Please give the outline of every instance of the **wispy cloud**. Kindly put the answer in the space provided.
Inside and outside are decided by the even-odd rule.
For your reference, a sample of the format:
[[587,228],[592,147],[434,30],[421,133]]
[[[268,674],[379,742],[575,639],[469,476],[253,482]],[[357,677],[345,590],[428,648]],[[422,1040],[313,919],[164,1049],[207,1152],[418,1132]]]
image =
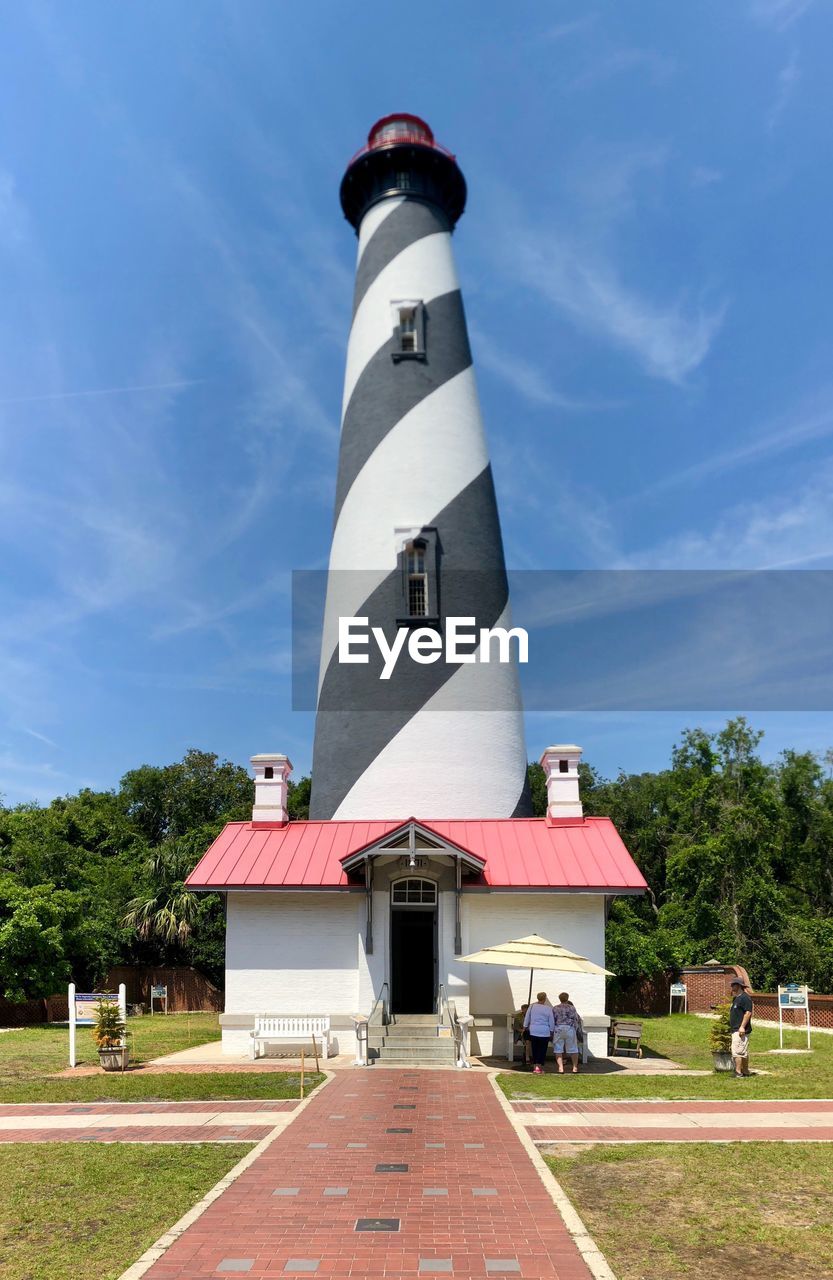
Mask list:
[[810,567],[826,567],[827,560],[833,564],[833,464],[831,460],[802,490],[757,502],[740,502],[722,513],[708,529],[692,529],[662,541],[656,546],[626,557],[622,567],[642,568],[717,569],[737,568],[770,569]]
[[776,128],[792,97],[801,78],[801,71],[799,65],[799,58],[797,50],[793,49],[787,61],[778,73],[775,99],[767,115],[766,123],[768,132],[772,133]]
[[758,426],[738,444],[727,450],[720,451],[692,465],[653,481],[649,488],[633,496],[629,501],[640,501],[679,486],[728,474],[740,467],[759,462],[787,453],[807,443],[833,435],[833,390],[829,390],[799,412],[782,416],[778,419]]
[[532,406],[553,408],[574,411],[593,411],[620,407],[621,401],[586,399],[565,394],[553,387],[543,371],[539,366],[503,348],[493,339],[478,328],[470,325],[470,333],[476,352],[476,366],[487,370],[507,384]]
[[778,31],[783,31],[801,18],[814,5],[814,0],[749,0],[748,12],[753,19]]
[[665,82],[674,72],[676,65],[674,60],[651,49],[631,48],[624,48],[609,52],[599,58],[585,71],[571,81],[567,87],[569,91],[585,90],[597,86],[600,82],[631,71],[638,71],[647,76],[654,85]]
[[597,14],[587,14],[574,20],[555,24],[534,37],[537,42],[557,42],[580,31],[584,30],[595,23],[597,18]]
[[648,375],[680,385],[704,362],[725,319],[729,301],[707,302],[705,296],[692,298],[685,289],[671,300],[655,299],[624,283],[615,263],[557,231],[553,233],[529,232],[512,238],[511,251],[518,280],[562,310],[582,330],[612,342],[635,357]]
[[36,730],[30,728],[24,727],[22,732],[49,747],[58,750],[58,745],[52,739]]
[[506,277],[516,292],[518,284],[559,310],[578,330],[629,353],[649,376],[682,386],[706,359],[724,323],[730,299],[713,284],[682,285],[670,296],[658,296],[656,289],[623,278],[621,241],[629,226],[659,194],[672,153],[668,143],[642,141],[627,147],[584,146],[580,157],[573,160],[562,184],[574,199],[563,201],[557,224],[551,217],[544,226],[531,224],[528,213],[507,190],[497,190],[490,201],[496,217],[487,242],[492,270]]
[[692,187],[708,187],[722,182],[724,176],[722,171],[708,166],[700,165],[693,168],[690,177],[690,183]]
[[131,393],[140,393],[183,389],[201,384],[205,380],[199,379],[180,379],[174,381],[137,385],[129,385],[116,387],[66,391],[0,398],[0,406],[55,401],[62,401],[80,398],[121,395]]

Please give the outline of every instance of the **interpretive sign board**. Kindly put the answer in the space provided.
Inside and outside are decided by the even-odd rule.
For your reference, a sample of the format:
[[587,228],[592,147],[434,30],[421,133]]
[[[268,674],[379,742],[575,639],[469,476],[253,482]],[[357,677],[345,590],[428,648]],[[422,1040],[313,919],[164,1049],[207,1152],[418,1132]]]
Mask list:
[[76,1064],[76,1026],[95,1026],[99,1005],[103,1002],[117,1002],[121,1012],[122,1020],[126,1022],[126,987],[123,983],[119,985],[118,994],[102,992],[77,993],[75,983],[69,983],[68,989],[69,1033],[69,1066],[74,1068]]
[[[806,1029],[808,1050],[811,1046],[811,1038],[809,1000],[809,988],[805,985],[790,983],[778,987],[779,1037],[779,1046],[783,1047],[784,1012],[790,1010],[803,1011]],[[797,1025],[790,1021],[787,1025],[792,1026]]]
[[75,1017],[76,1025],[94,1025],[97,1019],[99,1004],[109,1002],[117,1003],[118,999],[117,993],[75,993]]
[[168,992],[167,985],[151,985],[150,1013],[154,1014],[154,1001],[157,1000],[163,1002],[164,1012],[166,1015],[168,1011]]
[[687,1013],[687,987],[685,983],[673,983],[670,985],[669,1006],[669,1012],[674,1012],[674,999],[683,1001],[682,1012]]

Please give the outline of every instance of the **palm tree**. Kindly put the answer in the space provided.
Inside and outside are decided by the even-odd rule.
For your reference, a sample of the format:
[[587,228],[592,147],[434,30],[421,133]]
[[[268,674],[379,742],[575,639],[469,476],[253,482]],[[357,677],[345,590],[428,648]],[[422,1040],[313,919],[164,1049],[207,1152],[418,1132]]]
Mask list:
[[184,945],[191,936],[200,908],[200,897],[185,886],[185,881],[207,844],[203,830],[199,829],[184,836],[165,841],[153,851],[143,865],[151,886],[149,893],[130,900],[124,922],[127,927],[134,928],[143,940],[156,939],[168,944]]

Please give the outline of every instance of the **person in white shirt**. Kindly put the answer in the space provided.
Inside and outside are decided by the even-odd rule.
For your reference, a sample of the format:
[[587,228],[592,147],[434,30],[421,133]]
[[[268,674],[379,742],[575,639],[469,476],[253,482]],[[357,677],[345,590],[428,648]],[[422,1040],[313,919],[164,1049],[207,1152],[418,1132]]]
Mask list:
[[555,1031],[555,1021],[552,1007],[548,1002],[546,992],[538,992],[535,1004],[530,1005],[525,1015],[524,1024],[530,1035],[535,1074],[542,1074],[546,1057],[547,1046]]

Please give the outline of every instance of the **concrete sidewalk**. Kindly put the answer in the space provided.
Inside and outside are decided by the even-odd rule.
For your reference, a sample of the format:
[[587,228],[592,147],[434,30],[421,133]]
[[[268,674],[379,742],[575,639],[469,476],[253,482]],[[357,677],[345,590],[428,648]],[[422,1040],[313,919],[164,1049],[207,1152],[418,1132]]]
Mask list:
[[702,1100],[659,1101],[629,1100],[600,1102],[516,1101],[512,1103],[512,1113],[537,1145],[558,1142],[580,1143],[665,1141],[672,1142],[699,1141],[833,1141],[833,1101],[819,1100],[775,1101],[739,1098],[728,1102]]
[[286,1125],[299,1104],[294,1100],[226,1101],[180,1103],[0,1104],[0,1143],[37,1142],[136,1142],[171,1143],[260,1141],[275,1129]]

